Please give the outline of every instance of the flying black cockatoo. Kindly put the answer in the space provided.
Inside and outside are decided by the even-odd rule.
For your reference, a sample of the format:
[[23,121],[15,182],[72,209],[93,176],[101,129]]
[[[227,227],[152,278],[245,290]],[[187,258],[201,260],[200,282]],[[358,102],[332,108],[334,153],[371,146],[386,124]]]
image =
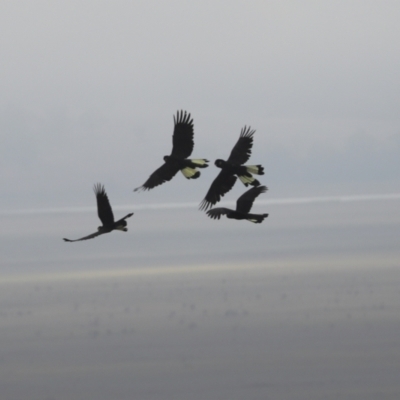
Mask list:
[[94,186],[94,191],[96,196],[97,202],[98,215],[103,225],[98,227],[98,231],[94,233],[76,240],[72,240],[65,238],[62,239],[67,242],[72,242],[90,239],[103,234],[108,233],[114,230],[118,230],[126,232],[128,230],[127,225],[126,219],[132,216],[134,213],[130,213],[121,219],[115,222],[113,212],[108,199],[104,186],[99,183]]
[[193,125],[193,120],[188,112],[178,111],[176,117],[174,117],[173,147],[170,156],[164,156],[164,164],[152,173],[146,182],[141,186],[133,190],[136,191],[149,190],[170,180],[174,177],[179,170],[180,170],[187,179],[196,179],[201,175],[197,168],[204,168],[208,167],[208,160],[204,159],[188,159],[193,150],[194,144],[193,138],[194,134]]
[[260,165],[243,165],[249,158],[251,154],[251,150],[253,143],[253,137],[255,130],[245,126],[241,131],[239,139],[233,148],[227,161],[219,159],[215,160],[215,165],[221,169],[221,170],[211,185],[204,199],[200,204],[200,210],[206,210],[219,201],[220,201],[223,196],[233,188],[238,176],[245,186],[251,185],[254,186],[259,186],[260,182],[254,178],[252,174],[264,175],[264,168]]
[[251,188],[238,198],[236,206],[236,210],[232,210],[227,208],[214,208],[207,211],[208,216],[213,219],[220,219],[221,215],[226,215],[228,219],[246,220],[250,221],[254,223],[261,223],[269,214],[251,214],[250,211],[252,207],[254,200],[260,193],[264,193],[268,190],[266,186],[257,186]]

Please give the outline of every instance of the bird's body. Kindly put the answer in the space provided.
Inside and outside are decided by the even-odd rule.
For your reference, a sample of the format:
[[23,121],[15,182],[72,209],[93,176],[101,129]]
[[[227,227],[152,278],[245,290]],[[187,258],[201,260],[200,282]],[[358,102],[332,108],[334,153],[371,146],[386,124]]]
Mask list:
[[89,235],[75,240],[71,240],[66,238],[62,239],[67,242],[72,242],[85,240],[93,238],[103,234],[108,233],[114,230],[118,230],[126,232],[128,230],[126,218],[132,217],[133,213],[129,213],[124,217],[117,221],[114,221],[114,217],[113,212],[108,199],[104,186],[98,183],[94,187],[94,191],[96,196],[98,215],[102,223],[102,226],[99,226],[97,232],[93,233]]
[[213,219],[220,219],[222,215],[226,215],[227,218],[232,219],[243,220],[247,220],[254,223],[261,223],[269,214],[254,214],[250,213],[253,203],[256,197],[261,193],[265,193],[268,189],[264,186],[257,186],[251,188],[238,198],[236,208],[236,210],[221,207],[217,208],[210,209],[207,213],[208,216]]
[[200,210],[206,210],[210,207],[218,202],[226,193],[232,189],[238,177],[243,183],[246,186],[259,186],[260,182],[255,178],[254,179],[253,174],[262,175],[264,174],[264,168],[260,165],[242,165],[250,159],[252,144],[253,146],[253,137],[255,130],[245,126],[241,131],[240,136],[231,153],[227,160],[217,159],[214,164],[221,170],[212,183],[205,197],[200,205]]
[[164,156],[164,164],[152,173],[146,182],[140,187],[134,189],[134,191],[149,190],[170,180],[180,171],[188,179],[197,179],[200,175],[198,168],[204,168],[208,167],[208,160],[204,159],[189,159],[194,147],[194,136],[193,121],[187,112],[179,111],[174,119],[173,147],[170,155]]

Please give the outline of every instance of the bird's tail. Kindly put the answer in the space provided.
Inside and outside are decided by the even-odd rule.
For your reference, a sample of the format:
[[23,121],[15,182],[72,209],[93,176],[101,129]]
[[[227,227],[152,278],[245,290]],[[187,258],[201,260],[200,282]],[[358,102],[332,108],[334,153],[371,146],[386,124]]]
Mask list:
[[189,165],[182,169],[181,170],[182,174],[188,179],[197,179],[200,175],[200,170],[199,172],[197,168],[204,168],[208,167],[208,160],[206,159],[189,159],[191,160],[187,160]]
[[254,186],[258,186],[261,184],[260,183],[257,179],[252,176],[252,174],[263,175],[264,173],[264,168],[260,165],[248,165],[244,166],[246,170],[242,175],[239,175],[239,178],[245,186],[249,186],[250,185]]
[[259,223],[263,222],[264,219],[268,217],[268,214],[248,214],[247,218],[246,219],[251,222],[255,223]]
[[199,168],[204,168],[208,167],[208,164],[209,160],[205,159],[191,159],[187,161],[189,161],[193,164],[194,164]]
[[264,175],[264,168],[260,165],[246,165],[247,172],[258,175]]
[[127,224],[127,223],[126,219],[132,216],[135,213],[130,213],[128,214],[119,220],[114,224],[116,225],[115,229],[118,230],[126,232],[128,231]]

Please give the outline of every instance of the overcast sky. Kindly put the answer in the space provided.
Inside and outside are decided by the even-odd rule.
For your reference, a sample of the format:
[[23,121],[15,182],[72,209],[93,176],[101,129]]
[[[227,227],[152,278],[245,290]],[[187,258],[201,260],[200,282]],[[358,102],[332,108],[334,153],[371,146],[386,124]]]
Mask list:
[[[400,193],[400,23],[400,1],[339,0],[331,1],[204,0],[198,1],[0,0],[0,224],[1,316],[0,386],[8,398],[93,398],[149,398],[163,392],[163,398],[216,397],[230,399],[278,394],[307,399],[358,393],[366,400],[399,392],[394,366],[398,366],[399,206],[385,197],[333,198],[328,202],[317,200],[304,204],[278,202],[280,197],[300,195],[313,196],[359,195]],[[216,158],[227,158],[244,124],[257,130],[250,164],[264,164],[266,174],[259,179],[270,189],[256,200],[253,211],[270,214],[263,224],[227,220],[213,221],[192,207],[175,209],[173,203],[200,203],[218,170],[213,164]],[[171,181],[149,192],[134,193],[172,150],[173,115],[181,108],[193,114],[195,130],[194,158],[207,158],[212,162],[197,181],[186,181],[180,173]],[[94,232],[98,224],[92,187],[95,182],[104,183],[117,218],[133,211],[128,233],[118,232],[75,244],[63,243],[62,237],[75,238]],[[223,199],[232,203],[246,190],[240,181]],[[154,203],[168,203],[164,210],[143,209]],[[42,213],[50,208],[91,211]]]
[[[244,125],[251,125],[256,131],[252,162],[262,164],[267,168],[262,183],[270,187],[270,195],[277,195],[280,185],[321,185],[390,182],[394,191],[398,189],[400,165],[400,86],[398,75],[400,68],[400,3],[396,1],[217,1],[67,1],[3,1],[0,5],[0,163],[1,209],[91,205],[95,201],[91,188],[96,181],[104,183],[114,203],[180,201],[201,201],[218,170],[212,165],[197,182],[187,182],[182,176],[150,193],[133,193],[162,162],[162,157],[170,152],[174,113],[180,108],[191,112],[195,126],[195,157],[226,158]],[[228,201],[244,190],[240,186]]]

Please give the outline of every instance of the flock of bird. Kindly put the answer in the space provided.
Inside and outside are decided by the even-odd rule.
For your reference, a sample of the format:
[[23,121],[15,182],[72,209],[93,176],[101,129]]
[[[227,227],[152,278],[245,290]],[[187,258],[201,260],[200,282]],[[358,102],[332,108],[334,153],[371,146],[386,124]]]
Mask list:
[[[250,213],[253,203],[257,196],[267,191],[267,187],[262,185],[253,175],[264,175],[264,168],[260,165],[244,165],[250,158],[255,130],[245,126],[241,131],[240,135],[227,160],[217,159],[214,164],[221,169],[219,173],[212,183],[205,197],[198,208],[203,211],[212,219],[220,219],[223,214],[229,219],[246,220],[256,223],[261,223],[269,214],[254,214]],[[193,120],[188,112],[178,111],[174,121],[173,144],[171,154],[164,157],[164,164],[153,172],[143,185],[133,190],[136,191],[149,190],[171,180],[180,170],[186,179],[197,179],[200,175],[199,169],[208,167],[208,159],[189,159],[192,153],[194,145],[194,135]],[[96,232],[84,237],[74,240],[63,238],[67,242],[75,242],[90,239],[115,230],[127,231],[127,219],[134,214],[130,213],[116,221],[107,195],[104,186],[99,183],[94,186],[97,203],[98,216],[102,223]],[[221,207],[209,209],[214,205],[228,192],[233,188],[238,177],[246,187],[253,186],[237,199],[236,210]]]

